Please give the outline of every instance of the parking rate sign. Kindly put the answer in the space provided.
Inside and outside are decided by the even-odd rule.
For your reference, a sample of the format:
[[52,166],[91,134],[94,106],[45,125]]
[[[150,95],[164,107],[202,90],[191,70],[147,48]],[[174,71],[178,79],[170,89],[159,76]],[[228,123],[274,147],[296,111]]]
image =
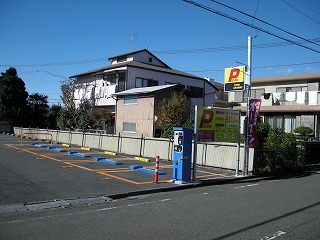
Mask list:
[[239,129],[240,125],[239,112],[236,110],[221,108],[212,108],[198,107],[198,124],[197,129],[198,137],[198,141],[203,142],[209,142],[207,141],[216,142],[230,142],[235,143],[238,141],[238,137]]
[[225,71],[224,86],[224,90],[225,92],[232,91],[243,91],[245,90],[244,86],[245,72],[245,66],[240,66],[242,67],[230,68],[226,68]]

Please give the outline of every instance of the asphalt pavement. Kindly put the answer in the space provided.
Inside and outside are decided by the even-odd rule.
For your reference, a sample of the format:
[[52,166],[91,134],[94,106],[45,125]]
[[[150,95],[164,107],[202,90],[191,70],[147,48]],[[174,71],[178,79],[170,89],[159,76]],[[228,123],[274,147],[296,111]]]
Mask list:
[[47,142],[25,139],[21,142],[18,136],[7,134],[0,134],[0,193],[0,213],[7,213],[34,210],[38,210],[61,207],[100,203],[121,198],[163,191],[171,191],[202,186],[210,184],[219,184],[229,181],[243,180],[243,176],[235,176],[234,172],[225,170],[198,166],[196,170],[196,181],[187,183],[172,182],[172,162],[160,159],[158,182],[154,177],[155,159],[138,156],[130,156],[122,154],[117,154],[96,149],[81,148],[80,146],[70,146],[63,144],[51,144]]

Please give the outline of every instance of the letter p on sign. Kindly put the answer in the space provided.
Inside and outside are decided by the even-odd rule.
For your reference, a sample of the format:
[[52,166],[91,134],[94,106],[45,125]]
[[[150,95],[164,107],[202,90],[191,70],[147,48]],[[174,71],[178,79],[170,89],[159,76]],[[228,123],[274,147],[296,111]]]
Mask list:
[[206,124],[210,124],[212,122],[213,118],[213,111],[211,110],[203,110],[201,117],[199,128],[206,128]]
[[225,78],[224,80],[225,84],[242,83],[244,82],[245,68],[245,66],[239,66],[241,67],[231,68],[226,68],[225,71]]
[[238,80],[238,78],[240,74],[240,69],[236,68],[232,68],[234,69],[231,69],[228,82],[237,82]]

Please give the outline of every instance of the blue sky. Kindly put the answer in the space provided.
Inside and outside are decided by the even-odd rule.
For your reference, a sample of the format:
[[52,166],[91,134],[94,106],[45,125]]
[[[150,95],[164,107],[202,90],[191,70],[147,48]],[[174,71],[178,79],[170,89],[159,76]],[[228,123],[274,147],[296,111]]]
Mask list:
[[[212,78],[219,82],[223,82],[224,68],[232,67],[237,62],[247,63],[247,39],[250,34],[253,38],[252,65],[252,78],[287,75],[320,73],[320,53],[293,45],[274,47],[274,45],[284,41],[231,20],[179,0],[121,0],[113,1],[99,0],[83,1],[61,0],[0,0],[0,26],[1,30],[0,45],[0,71],[3,72],[11,66],[16,68],[20,77],[24,80],[28,92],[48,95],[50,104],[59,102],[60,82],[72,75],[109,65],[108,57],[146,48],[174,69],[185,71],[198,76]],[[256,13],[256,17],[296,35],[320,43],[320,0],[218,0],[225,4],[251,15]],[[199,3],[248,23],[252,23],[256,26],[294,41],[301,40],[264,24],[219,5],[209,0],[193,0]],[[320,46],[308,43],[304,45],[320,51]],[[230,50],[240,46],[242,50]],[[272,43],[273,47],[262,45]],[[222,51],[221,48],[228,48],[229,51]],[[185,50],[198,49],[192,52]]]

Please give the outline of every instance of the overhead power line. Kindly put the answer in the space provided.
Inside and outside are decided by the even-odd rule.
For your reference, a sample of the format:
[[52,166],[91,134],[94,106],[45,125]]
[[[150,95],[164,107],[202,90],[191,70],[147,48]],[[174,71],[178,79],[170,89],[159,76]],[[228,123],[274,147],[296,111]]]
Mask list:
[[[241,45],[237,46],[229,46],[210,48],[197,48],[191,49],[159,50],[155,50],[150,52],[157,54],[190,54],[194,53],[217,52],[232,51],[243,50],[247,50],[247,45]],[[52,66],[73,65],[77,64],[90,63],[99,62],[103,61],[107,59],[107,57],[103,58],[99,58],[86,60],[81,60],[66,62],[47,63],[41,64],[36,63],[32,64],[0,64],[0,67],[9,67],[13,66],[18,67],[31,67]],[[285,41],[287,42],[278,42],[268,43],[256,44],[251,47],[254,49],[259,49],[275,47],[280,47],[293,45],[293,43]],[[59,74],[53,74],[46,70],[31,70],[33,71],[22,72],[24,73],[45,72],[52,76],[59,77],[67,79],[66,77]],[[314,39],[309,39],[309,41],[320,42],[320,38],[316,38]],[[301,44],[306,43],[306,41],[296,41]],[[52,71],[57,71],[53,70],[49,70]]]
[[187,0],[181,0],[183,1],[190,4],[198,7],[210,12],[224,17],[242,24],[249,27],[256,29],[267,34],[271,35],[275,37],[291,43],[299,46],[305,48],[314,52],[320,53],[320,51],[310,47],[306,46],[303,45],[295,41],[293,41],[279,35],[266,30],[251,24],[238,19],[224,13],[222,13],[213,9],[209,7],[198,3],[193,1]]
[[319,24],[320,24],[320,22],[319,22],[316,20],[312,18],[306,14],[299,10],[289,3],[287,1],[283,0],[282,1],[284,2],[289,6],[295,10],[296,11],[308,18],[313,21]]
[[[174,50],[160,50],[152,51],[153,53],[160,54],[180,54],[195,53],[214,52],[228,51],[243,50],[247,50],[247,45],[243,45],[239,46],[236,46],[209,48],[186,49]],[[293,43],[285,42],[274,42],[276,43],[271,43],[257,44],[252,46],[253,49],[257,49],[273,47],[279,47],[293,45]],[[312,39],[313,41],[320,42],[320,38],[315,38],[317,39]],[[298,41],[298,43],[305,43],[305,41]]]
[[[287,67],[293,66],[310,65],[316,64],[320,64],[320,62],[310,62],[306,63],[300,63],[284,64],[275,65],[265,66],[260,66],[254,67],[251,69],[255,69],[270,68]],[[221,72],[226,71],[223,69],[217,69],[215,70],[211,69],[207,69],[205,70],[183,70],[186,72]]]
[[1,67],[9,67],[13,66],[18,67],[36,67],[53,66],[71,65],[80,64],[90,63],[106,61],[107,58],[97,58],[95,59],[82,60],[74,61],[64,62],[48,63],[44,63],[26,64],[10,64],[12,65],[6,64],[0,64]]
[[[256,17],[239,10],[224,4],[219,2],[215,0],[210,0],[213,2],[223,6],[237,12],[254,19],[255,20],[256,20],[270,26],[286,33],[290,35],[298,38],[307,42],[320,46],[320,44],[314,42],[299,36],[283,29],[276,26],[267,22]],[[253,26],[253,24],[250,25]]]

